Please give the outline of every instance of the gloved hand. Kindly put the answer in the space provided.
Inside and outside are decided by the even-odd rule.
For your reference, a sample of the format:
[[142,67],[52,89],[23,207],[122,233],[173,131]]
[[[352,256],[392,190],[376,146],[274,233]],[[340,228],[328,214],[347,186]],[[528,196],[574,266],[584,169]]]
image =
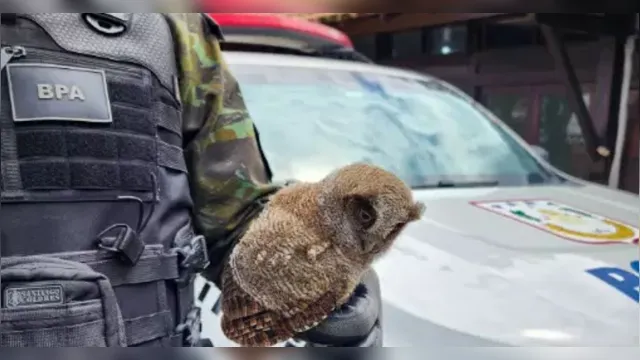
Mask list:
[[316,327],[295,337],[299,340],[307,342],[307,347],[382,347],[381,312],[381,298],[379,281],[375,271],[371,269],[365,273],[361,282],[350,299],[342,308],[335,311],[324,321]]

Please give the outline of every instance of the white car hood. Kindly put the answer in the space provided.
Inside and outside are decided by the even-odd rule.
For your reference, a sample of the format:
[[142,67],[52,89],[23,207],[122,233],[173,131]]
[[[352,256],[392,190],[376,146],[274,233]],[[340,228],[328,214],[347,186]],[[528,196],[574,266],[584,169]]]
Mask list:
[[[637,301],[638,275],[631,262],[637,261],[640,249],[631,238],[616,244],[595,244],[575,241],[482,208],[487,201],[499,201],[498,207],[515,209],[525,201],[547,201],[603,216],[627,225],[636,238],[640,204],[637,197],[597,186],[582,186],[458,189],[416,191],[416,197],[424,202],[427,208],[423,219],[410,225],[387,255],[374,264],[381,281],[384,304],[385,346],[483,346],[637,346],[639,342],[640,308]],[[623,282],[626,293],[586,271],[601,268],[613,268],[599,271],[610,274],[611,280]],[[577,225],[577,230],[585,230],[584,225]]]

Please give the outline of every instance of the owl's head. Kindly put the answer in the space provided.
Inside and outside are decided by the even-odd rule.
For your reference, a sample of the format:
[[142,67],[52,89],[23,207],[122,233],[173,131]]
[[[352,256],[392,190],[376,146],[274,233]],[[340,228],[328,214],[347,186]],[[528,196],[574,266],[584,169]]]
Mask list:
[[319,183],[321,187],[319,199],[320,210],[324,220],[331,230],[335,244],[348,256],[355,256],[364,260],[369,261],[387,250],[407,224],[419,219],[424,210],[424,204],[414,201],[411,190],[403,181],[393,174],[381,168],[366,164],[353,164],[344,167],[332,173]]

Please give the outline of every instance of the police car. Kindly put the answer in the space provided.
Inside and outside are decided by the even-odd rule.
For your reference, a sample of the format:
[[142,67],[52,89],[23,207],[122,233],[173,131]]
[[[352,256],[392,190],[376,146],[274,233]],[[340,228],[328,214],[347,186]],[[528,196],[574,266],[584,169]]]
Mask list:
[[[639,205],[637,196],[577,179],[551,166],[538,149],[534,149],[484,107],[453,86],[428,75],[372,64],[364,59],[334,59],[310,50],[266,51],[252,48],[226,48],[226,59],[241,86],[249,110],[259,130],[261,142],[276,181],[297,180],[316,181],[338,167],[357,161],[367,161],[392,170],[414,188],[415,196],[428,206],[422,220],[410,225],[387,255],[374,265],[382,285],[384,346],[637,346],[639,342]],[[219,291],[199,278],[196,293],[204,311],[204,332],[219,346],[233,346],[221,332],[215,309]],[[286,34],[312,36],[338,44],[343,54],[350,46],[348,39],[335,37],[334,29],[308,31],[272,24],[274,34],[287,38]],[[227,14],[228,22],[218,19],[225,31],[231,26],[263,29],[266,20],[239,19]]]

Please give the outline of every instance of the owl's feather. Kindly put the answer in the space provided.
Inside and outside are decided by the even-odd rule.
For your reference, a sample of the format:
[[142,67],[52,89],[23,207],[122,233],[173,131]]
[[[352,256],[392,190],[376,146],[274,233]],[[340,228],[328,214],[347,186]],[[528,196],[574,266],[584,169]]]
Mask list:
[[309,330],[325,319],[335,308],[338,297],[331,292],[326,293],[317,301],[308,305],[305,311],[297,311],[288,317],[283,314],[267,309],[254,300],[240,288],[234,279],[229,269],[224,269],[223,278],[224,300],[222,304],[223,317],[222,322],[222,330],[229,339],[244,346],[261,347],[274,345],[292,338],[297,334]]
[[[318,229],[318,225],[304,219],[319,219],[313,199],[315,189],[305,184],[299,184],[276,194],[260,216],[254,220],[249,229],[235,248],[229,260],[230,269],[238,286],[267,309],[290,315],[304,310],[326,293],[353,290],[340,288],[336,271],[340,271],[343,276],[347,276],[351,273],[357,274],[361,269],[351,269],[350,260],[338,252]],[[294,196],[308,206],[295,208],[281,203],[282,197],[286,200]],[[339,299],[344,294],[338,294]]]
[[[287,208],[276,198],[254,222],[235,249],[228,265],[223,272],[223,282],[222,321],[223,331],[228,338],[244,346],[271,346],[286,340],[319,324],[353,291],[334,277],[328,267],[334,270],[344,267],[348,261],[334,251],[328,241],[314,231],[314,224],[306,223],[301,219],[317,218],[312,205],[294,210]],[[296,194],[297,199],[304,201],[304,195],[314,195],[303,183],[279,195]],[[309,199],[308,204],[313,204]]]

